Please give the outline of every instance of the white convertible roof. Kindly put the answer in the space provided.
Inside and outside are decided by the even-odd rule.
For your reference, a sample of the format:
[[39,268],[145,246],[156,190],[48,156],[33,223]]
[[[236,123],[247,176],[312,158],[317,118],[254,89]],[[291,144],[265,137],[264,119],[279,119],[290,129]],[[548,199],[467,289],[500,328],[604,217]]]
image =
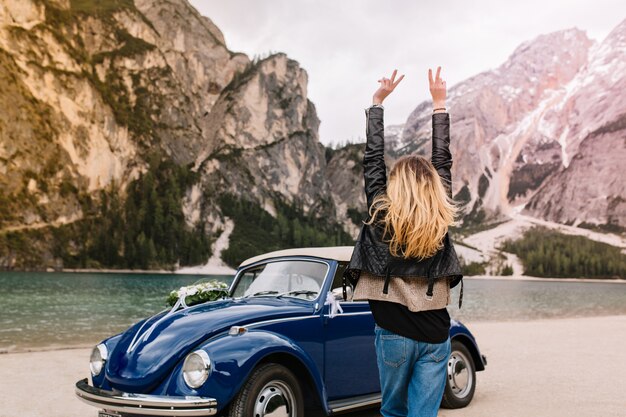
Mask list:
[[352,246],[337,246],[335,247],[320,247],[298,248],[288,249],[271,252],[256,256],[243,261],[239,266],[242,267],[263,260],[272,258],[288,256],[309,256],[346,262],[350,261],[354,247]]

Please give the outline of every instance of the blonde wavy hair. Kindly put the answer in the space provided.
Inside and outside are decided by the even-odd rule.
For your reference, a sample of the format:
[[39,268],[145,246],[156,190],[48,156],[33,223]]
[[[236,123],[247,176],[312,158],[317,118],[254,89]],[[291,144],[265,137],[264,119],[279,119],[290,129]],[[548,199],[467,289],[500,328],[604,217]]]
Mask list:
[[448,195],[440,177],[433,165],[428,159],[418,155],[410,155],[401,158],[395,163],[390,173],[386,192],[376,196],[369,210],[370,218],[365,224],[371,224],[380,216],[384,226],[383,237],[390,237],[388,240],[390,253],[396,257],[425,259],[432,256],[443,247],[443,239],[449,227],[458,224],[455,220],[458,210],[453,200]]

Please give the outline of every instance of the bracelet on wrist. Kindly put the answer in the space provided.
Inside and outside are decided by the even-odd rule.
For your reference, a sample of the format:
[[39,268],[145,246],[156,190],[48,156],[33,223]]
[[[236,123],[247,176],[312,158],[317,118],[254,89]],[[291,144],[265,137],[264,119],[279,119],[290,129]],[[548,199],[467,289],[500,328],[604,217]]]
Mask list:
[[445,113],[446,109],[445,107],[439,107],[441,108],[437,108],[433,109],[433,112],[442,111],[444,111]]

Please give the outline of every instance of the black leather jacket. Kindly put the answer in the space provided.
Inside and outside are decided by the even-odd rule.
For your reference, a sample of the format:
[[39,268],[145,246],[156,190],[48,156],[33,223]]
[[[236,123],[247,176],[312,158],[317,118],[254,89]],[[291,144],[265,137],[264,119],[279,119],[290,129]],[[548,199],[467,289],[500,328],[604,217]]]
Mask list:
[[[344,274],[344,285],[347,278],[353,286],[357,283],[361,270],[365,270],[375,275],[386,277],[383,293],[387,292],[390,276],[423,277],[429,280],[427,296],[432,296],[434,280],[445,277],[452,277],[451,287],[456,286],[462,279],[461,266],[448,232],[444,238],[444,247],[431,257],[421,260],[396,257],[390,254],[388,243],[382,241],[383,226],[375,222],[370,225],[363,224],[349,264]],[[387,177],[384,155],[384,125],[383,118],[384,112],[381,107],[371,107],[366,110],[366,133],[367,141],[363,161],[365,188],[368,210],[377,195],[386,191]],[[441,177],[449,196],[451,196],[451,173],[452,159],[449,147],[450,138],[449,134],[450,122],[448,113],[439,113],[432,116],[433,133],[432,138],[432,163]]]

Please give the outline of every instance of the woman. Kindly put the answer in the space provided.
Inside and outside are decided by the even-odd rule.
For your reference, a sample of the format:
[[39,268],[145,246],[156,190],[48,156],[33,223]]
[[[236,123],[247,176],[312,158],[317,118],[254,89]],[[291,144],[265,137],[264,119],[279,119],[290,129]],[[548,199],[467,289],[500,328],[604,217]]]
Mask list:
[[388,182],[384,158],[384,143],[383,102],[405,76],[396,80],[397,70],[391,77],[379,80],[380,86],[373,96],[373,105],[367,109],[366,148],[363,161],[366,195],[370,218],[363,226],[345,275],[356,287],[354,299],[368,299],[375,322],[375,343],[382,395],[381,414],[386,417],[406,416],[435,417],[437,413],[446,384],[446,368],[450,350],[449,328],[450,320],[446,307],[450,300],[450,288],[461,282],[462,276],[459,262],[448,234],[448,227],[453,224],[456,211],[451,195],[451,172],[452,160],[449,148],[449,116],[445,109],[446,87],[438,68],[434,80],[429,69],[430,90],[433,100],[432,161],[418,155],[411,155],[400,158],[391,169]]

